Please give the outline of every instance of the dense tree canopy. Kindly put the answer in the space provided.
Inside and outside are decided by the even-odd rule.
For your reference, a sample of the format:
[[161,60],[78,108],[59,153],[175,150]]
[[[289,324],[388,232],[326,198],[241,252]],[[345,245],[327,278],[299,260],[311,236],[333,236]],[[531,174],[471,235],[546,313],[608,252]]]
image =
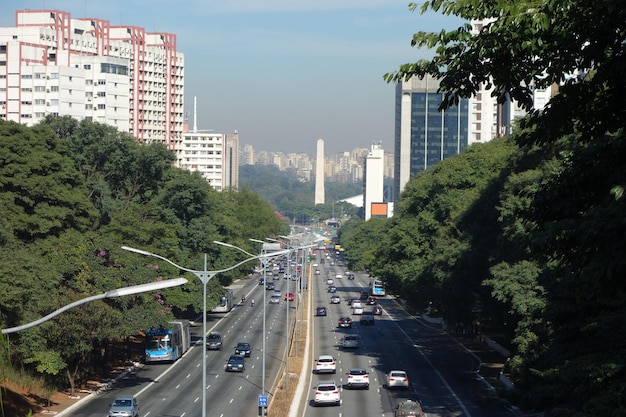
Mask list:
[[[441,80],[442,109],[489,87],[500,103],[511,98],[528,111],[511,137],[468,147],[464,152],[411,179],[399,201],[386,233],[378,233],[379,243],[374,249],[362,243],[377,227],[364,224],[341,235],[347,258],[383,278],[392,292],[405,296],[409,305],[441,315],[452,328],[484,332],[514,351],[509,366],[515,387],[509,398],[525,409],[545,410],[556,416],[626,415],[624,394],[626,341],[622,328],[626,317],[626,284],[625,201],[623,191],[626,184],[624,130],[626,110],[623,75],[626,64],[626,8],[617,0],[540,0],[505,2],[477,2],[470,0],[436,0],[424,2],[420,11],[432,10],[486,23],[479,33],[472,33],[473,25],[466,24],[453,31],[414,34],[413,46],[434,48],[435,58],[402,65],[398,71],[384,76],[388,82],[429,74]],[[559,91],[541,111],[532,108],[532,89],[556,86]]]
[[[213,271],[229,267],[244,259],[244,255],[234,250],[227,251],[215,244],[215,240],[238,244],[250,251],[256,251],[247,238],[262,238],[289,233],[289,226],[277,216],[270,205],[251,192],[216,192],[199,174],[173,168],[174,156],[161,144],[137,145],[133,139],[109,126],[63,117],[48,117],[43,123],[32,128],[0,120],[0,241],[0,328],[7,328],[31,322],[74,301],[122,287],[178,277],[182,272],[164,262],[122,250],[123,245],[140,248],[161,255],[187,268],[203,270],[203,252],[208,256],[208,268]],[[92,302],[75,308],[43,324],[11,335],[10,355],[13,366],[44,376],[52,384],[64,385],[63,380],[88,377],[90,366],[94,366],[94,353],[108,348],[111,341],[120,340],[166,323],[174,317],[196,317],[202,310],[202,285],[194,275],[188,274],[188,285],[155,292]],[[209,282],[208,305],[216,305],[224,286],[249,273],[254,264],[250,263]],[[107,350],[101,360],[115,353]]]
[[314,205],[314,182],[310,181],[305,182],[299,179],[291,171],[281,171],[275,166],[258,165],[245,165],[240,167],[240,184],[254,192],[274,206],[280,212],[293,222],[303,224],[331,218],[339,218],[344,216],[353,216],[358,214],[358,209],[350,203],[339,201],[362,193],[362,183],[347,183],[325,182],[325,197],[326,203],[322,205]]

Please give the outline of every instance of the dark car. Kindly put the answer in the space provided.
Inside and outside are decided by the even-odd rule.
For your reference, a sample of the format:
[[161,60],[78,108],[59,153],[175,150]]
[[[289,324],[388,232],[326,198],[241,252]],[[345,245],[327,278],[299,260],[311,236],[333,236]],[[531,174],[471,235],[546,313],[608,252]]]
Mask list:
[[294,293],[290,292],[286,292],[288,293],[285,293],[284,298],[285,301],[294,301],[295,297]]
[[207,337],[207,339],[206,346],[207,350],[222,350],[223,348],[223,339],[220,333],[215,332],[211,332]]
[[328,292],[331,293],[335,293],[337,290],[336,286],[332,285],[328,286]]
[[343,328],[351,328],[352,326],[352,319],[349,317],[340,317],[338,321],[338,327]]
[[370,296],[370,294],[366,291],[362,291],[360,295],[360,300],[362,301],[366,301]]
[[275,288],[275,283],[271,281],[268,281],[266,285],[266,290],[274,290]]
[[367,298],[366,303],[368,305],[374,305],[378,304],[378,299],[376,297],[372,296],[371,296]]
[[260,279],[259,277],[258,285],[263,285],[265,281],[265,280],[262,276]]
[[394,417],[423,417],[424,415],[421,404],[419,402],[410,400],[406,400],[401,402],[396,405],[394,412]]
[[316,309],[316,316],[327,316],[327,311],[326,307],[322,306],[318,306]]
[[237,355],[241,355],[246,357],[250,357],[252,349],[252,347],[250,343],[246,342],[239,342],[235,348],[235,354]]
[[225,369],[228,372],[243,372],[245,369],[245,360],[243,356],[235,354],[230,356],[227,362]]
[[383,310],[381,306],[379,305],[375,305],[372,310],[372,313],[375,315],[382,315]]
[[374,323],[374,317],[373,312],[369,311],[364,311],[361,316],[360,320],[360,324],[367,325],[373,325]]

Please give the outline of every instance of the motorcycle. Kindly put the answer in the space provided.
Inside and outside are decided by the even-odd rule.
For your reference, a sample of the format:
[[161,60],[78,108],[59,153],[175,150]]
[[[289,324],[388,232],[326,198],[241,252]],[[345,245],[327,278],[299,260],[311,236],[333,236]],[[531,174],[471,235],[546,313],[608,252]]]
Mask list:
[[355,276],[351,274],[349,276],[348,274],[348,279],[350,280],[354,280],[355,278]]

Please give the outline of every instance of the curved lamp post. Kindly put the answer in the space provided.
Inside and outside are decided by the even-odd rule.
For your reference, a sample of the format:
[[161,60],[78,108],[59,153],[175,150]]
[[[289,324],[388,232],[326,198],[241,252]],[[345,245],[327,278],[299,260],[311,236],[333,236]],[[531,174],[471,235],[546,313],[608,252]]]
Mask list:
[[36,326],[72,308],[89,302],[106,298],[112,298],[157,290],[182,285],[188,282],[186,278],[177,278],[175,279],[165,280],[157,282],[125,287],[108,291],[104,293],[78,300],[63,307],[51,313],[44,317],[32,322],[23,325],[2,330],[2,334],[7,334],[16,332]]
[[203,345],[202,349],[203,355],[202,365],[203,363],[202,412],[202,417],[206,417],[206,339],[206,322],[207,308],[206,304],[207,290],[207,283],[215,276],[220,273],[229,271],[238,267],[252,260],[258,259],[258,256],[253,256],[230,267],[224,269],[213,271],[207,271],[207,253],[204,254],[204,268],[202,271],[189,269],[178,265],[172,261],[159,255],[146,251],[126,246],[122,246],[122,249],[143,255],[157,258],[162,260],[181,270],[194,274],[203,283]]
[[[214,241],[216,244],[238,250],[250,256],[260,259],[264,270],[264,284],[267,285],[265,272],[267,260],[274,257],[285,255],[291,252],[290,250],[283,250],[270,252],[268,253],[264,249],[261,255],[254,255],[247,251],[237,246],[219,241]],[[263,291],[264,296],[263,305],[263,334],[262,349],[263,353],[262,358],[262,394],[265,395],[265,372],[266,368],[265,363],[265,358],[266,320],[265,321],[266,310],[265,291]],[[261,243],[269,243],[260,240],[250,239],[251,241]]]

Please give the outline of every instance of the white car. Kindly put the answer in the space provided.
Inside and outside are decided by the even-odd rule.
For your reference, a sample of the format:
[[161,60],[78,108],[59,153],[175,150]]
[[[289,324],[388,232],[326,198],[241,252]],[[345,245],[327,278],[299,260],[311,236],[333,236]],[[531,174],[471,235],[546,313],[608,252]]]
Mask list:
[[269,304],[279,304],[280,302],[280,296],[278,295],[273,295],[270,297]]
[[351,305],[353,312],[354,315],[360,315],[363,313],[364,309],[363,304],[359,301],[353,301]]
[[326,283],[328,284],[326,285],[332,285],[334,282],[332,278],[328,278]]
[[340,405],[341,403],[340,390],[337,384],[333,381],[320,381],[317,386],[315,392],[314,403],[315,405],[328,404]]
[[328,372],[332,373],[336,373],[336,360],[333,356],[329,355],[320,355],[316,361],[315,366],[314,373],[324,373]]
[[340,304],[341,300],[340,296],[336,295],[333,295],[330,300],[330,303],[333,304]]
[[339,273],[337,273],[335,277],[337,279],[342,279],[343,277],[343,275]]
[[387,388],[401,388],[408,389],[410,384],[407,372],[403,370],[391,370],[387,375]]
[[368,372],[364,369],[360,368],[354,368],[349,371],[347,375],[348,375],[347,380],[347,388],[353,388],[360,387],[365,389],[369,389],[369,376]]

